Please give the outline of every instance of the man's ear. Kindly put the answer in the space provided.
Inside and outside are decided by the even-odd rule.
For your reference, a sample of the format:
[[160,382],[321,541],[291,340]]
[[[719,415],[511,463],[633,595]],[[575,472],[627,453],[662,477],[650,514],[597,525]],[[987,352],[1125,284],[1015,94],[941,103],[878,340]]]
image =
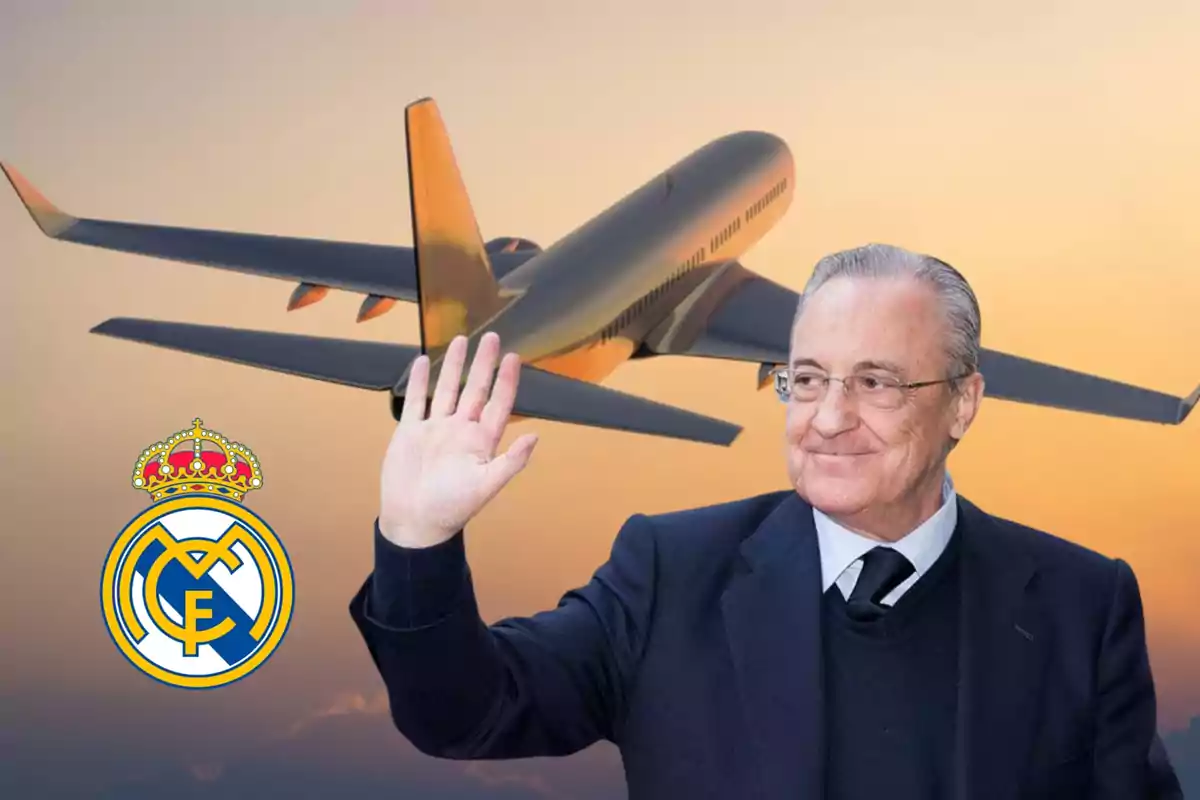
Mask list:
[[954,405],[953,409],[955,417],[950,430],[950,435],[956,442],[964,437],[976,415],[984,395],[985,382],[982,374],[976,372],[959,381],[959,389],[953,401]]

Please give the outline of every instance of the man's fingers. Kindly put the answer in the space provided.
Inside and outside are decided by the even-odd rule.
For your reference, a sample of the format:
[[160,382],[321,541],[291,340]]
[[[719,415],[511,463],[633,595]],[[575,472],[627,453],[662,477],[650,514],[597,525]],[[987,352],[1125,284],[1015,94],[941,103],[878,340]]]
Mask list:
[[483,335],[477,348],[467,381],[458,404],[455,415],[473,421],[478,420],[486,402],[499,348],[499,336],[492,331]]
[[481,422],[489,433],[494,446],[498,443],[513,408],[519,382],[520,359],[516,353],[507,353],[501,361],[491,395],[481,415]]
[[429,370],[429,357],[422,353],[413,363],[410,368],[408,381],[405,387],[405,395],[399,425],[410,426],[422,421],[425,412],[427,399]]
[[459,386],[467,348],[467,337],[459,335],[453,338],[445,352],[430,409],[430,417],[444,417],[452,413],[456,404]]
[[497,493],[518,473],[525,467],[538,440],[537,433],[524,434],[513,442],[505,452],[487,463],[487,489],[489,497],[493,496]]

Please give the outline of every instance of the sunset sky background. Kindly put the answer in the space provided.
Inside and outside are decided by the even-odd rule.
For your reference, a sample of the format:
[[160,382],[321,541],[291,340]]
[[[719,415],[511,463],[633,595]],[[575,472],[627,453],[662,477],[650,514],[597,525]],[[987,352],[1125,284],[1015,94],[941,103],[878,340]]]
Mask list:
[[[484,236],[524,235],[546,246],[709,139],[739,129],[766,129],[786,138],[796,156],[797,197],[783,223],[743,260],[749,268],[798,289],[822,254],[874,240],[932,253],[961,268],[981,298],[984,345],[1181,395],[1200,382],[1200,105],[1195,102],[1200,4],[1186,0],[1115,2],[816,1],[603,3],[361,2],[82,3],[0,1],[0,151],[54,202],[79,216],[382,243],[410,244],[402,107],[423,95],[439,100]],[[357,326],[358,296],[333,293],[317,306],[286,313],[291,284],[54,242],[40,234],[6,183],[0,182],[0,343],[4,373],[0,468],[0,795],[7,797],[124,797],[358,796],[606,800],[626,794],[616,749],[604,744],[567,759],[465,765],[422,757],[390,726],[378,677],[346,609],[369,570],[380,461],[392,427],[387,397],[88,334],[104,318],[135,316],[407,343],[419,342],[413,306]],[[1200,616],[1194,612],[1200,553],[1200,416],[1173,428],[989,401],[950,463],[959,491],[987,510],[1128,560],[1140,578],[1164,731],[1181,772],[1200,769]],[[249,679],[210,693],[159,686],[124,660],[103,626],[97,592],[104,558],[121,527],[148,503],[127,481],[139,452],[197,417],[256,450],[266,483],[246,501],[279,532],[297,575],[295,619],[279,651]],[[591,576],[627,515],[700,505],[785,487],[781,404],[754,388],[755,365],[672,359],[623,366],[607,385],[746,425],[731,449],[528,421],[505,436],[535,428],[542,439],[527,469],[468,529],[468,551],[486,619],[536,612]]]

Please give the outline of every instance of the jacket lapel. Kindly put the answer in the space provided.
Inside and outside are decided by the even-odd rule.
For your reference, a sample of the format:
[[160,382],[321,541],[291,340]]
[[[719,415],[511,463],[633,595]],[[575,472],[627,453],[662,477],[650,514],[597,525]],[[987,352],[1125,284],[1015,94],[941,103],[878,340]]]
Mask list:
[[758,528],[743,542],[734,573],[722,598],[723,614],[752,745],[758,757],[759,774],[768,800],[823,797],[824,758],[822,690],[821,599],[821,568],[817,540],[810,507],[791,490]]
[[959,515],[962,550],[959,681],[956,780],[957,796],[962,800],[1015,800],[1020,796],[1021,780],[1027,768],[1039,708],[1043,661],[1047,643],[1032,601],[1031,586],[1037,567],[1025,550],[1013,545],[1009,533],[973,504],[959,496]]

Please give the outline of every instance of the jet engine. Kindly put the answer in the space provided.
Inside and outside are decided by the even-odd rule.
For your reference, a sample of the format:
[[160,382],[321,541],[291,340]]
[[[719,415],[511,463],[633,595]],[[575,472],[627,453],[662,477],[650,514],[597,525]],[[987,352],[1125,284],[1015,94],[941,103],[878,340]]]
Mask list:
[[485,245],[485,249],[488,254],[503,252],[520,252],[524,251],[541,252],[542,248],[536,243],[528,239],[517,237],[499,237],[488,241]]

